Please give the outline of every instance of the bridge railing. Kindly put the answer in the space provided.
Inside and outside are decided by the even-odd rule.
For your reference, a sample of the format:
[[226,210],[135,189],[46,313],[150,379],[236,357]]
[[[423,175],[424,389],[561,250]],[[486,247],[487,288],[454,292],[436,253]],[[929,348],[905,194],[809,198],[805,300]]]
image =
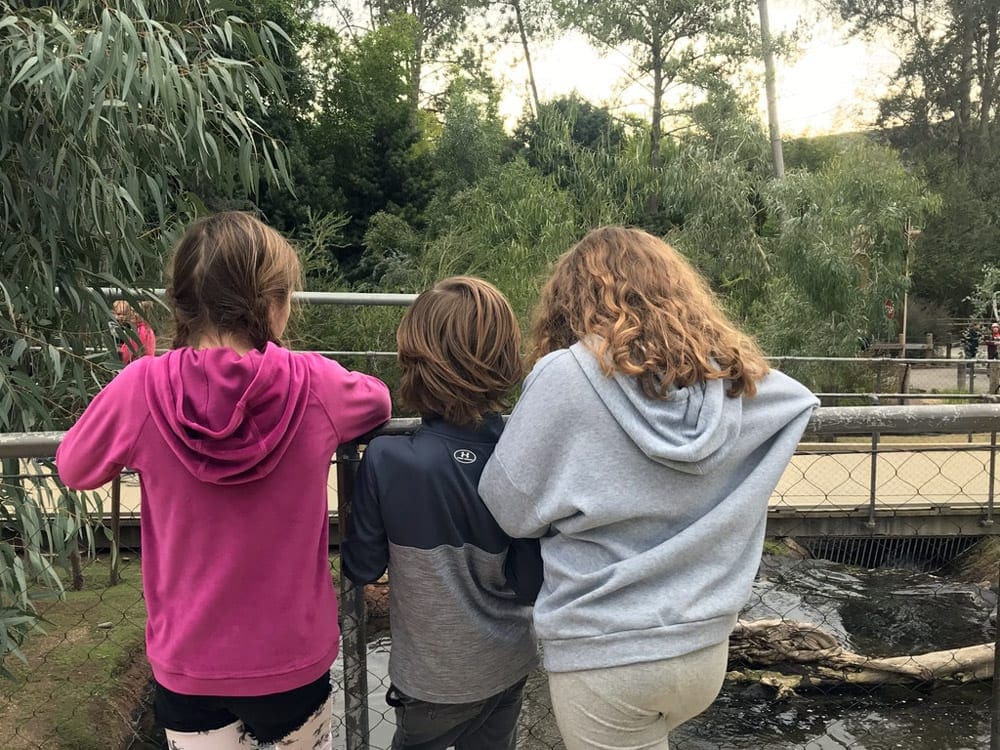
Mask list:
[[[1000,427],[1000,404],[979,403],[958,405],[824,407],[815,411],[802,444],[772,500],[768,536],[797,538],[807,549],[831,551],[831,540],[845,540],[835,553],[851,556],[851,546],[864,536],[883,545],[877,549],[869,545],[856,556],[867,567],[877,567],[896,554],[948,555],[965,548],[972,536],[997,534],[994,518],[996,471],[996,434]],[[112,683],[111,669],[99,660],[101,643],[130,634],[141,641],[143,617],[138,567],[142,555],[137,540],[120,547],[121,499],[139,493],[132,480],[117,478],[106,490],[69,501],[44,460],[55,453],[62,433],[0,434],[0,458],[5,461],[0,505],[9,506],[12,490],[36,497],[38,546],[60,538],[61,550],[47,549],[49,560],[56,560],[70,546],[87,550],[86,533],[110,536],[105,558],[111,573],[107,579],[78,555],[74,570],[84,579],[84,592],[99,590],[98,603],[79,611],[72,592],[67,602],[45,604],[44,614],[58,629],[27,643],[28,665],[15,666],[17,677],[27,683],[43,672],[49,692],[4,747],[57,748],[63,727],[45,725],[66,684],[80,679],[81,669],[67,668],[65,675],[51,674],[82,630],[92,640],[84,665],[98,683]],[[381,691],[388,687],[379,628],[368,627],[371,594],[340,579],[343,643],[340,665],[340,733],[348,748],[387,748],[392,724],[391,712],[381,709]],[[533,676],[526,701],[522,747],[560,747],[548,706],[544,675]],[[344,526],[350,513],[350,496],[360,454],[366,439],[340,447],[335,460],[336,509],[331,509],[332,522]],[[395,418],[374,435],[405,435],[418,427],[418,420]],[[0,688],[0,730],[5,729],[3,715],[24,709],[24,701]],[[787,616],[762,594],[751,604],[755,615]],[[131,730],[140,736],[151,730],[137,723]],[[941,492],[930,487],[936,482],[952,487]],[[687,746],[681,738],[671,744],[682,749]],[[112,616],[107,607],[120,607]],[[712,747],[708,742],[689,746]]]

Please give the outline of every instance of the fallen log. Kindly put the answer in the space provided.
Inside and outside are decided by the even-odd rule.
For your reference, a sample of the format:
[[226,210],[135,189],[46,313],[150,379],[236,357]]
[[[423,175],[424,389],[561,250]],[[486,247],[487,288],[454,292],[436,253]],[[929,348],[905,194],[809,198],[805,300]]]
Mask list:
[[[728,680],[764,684],[776,690],[778,698],[790,697],[800,690],[829,689],[834,687],[942,683],[962,683],[993,678],[994,645],[990,643],[926,653],[893,657],[872,657],[854,653],[843,648],[835,635],[814,624],[792,620],[767,619],[750,621],[740,620],[730,638]],[[384,579],[365,588],[369,632],[388,629],[388,581]]]
[[792,695],[798,690],[850,686],[901,684],[960,683],[993,678],[994,645],[990,643],[920,654],[892,657],[871,657],[854,653],[843,648],[835,636],[813,624],[788,620],[739,621],[730,639],[730,671],[727,676],[731,681],[760,683],[774,688],[780,698]]

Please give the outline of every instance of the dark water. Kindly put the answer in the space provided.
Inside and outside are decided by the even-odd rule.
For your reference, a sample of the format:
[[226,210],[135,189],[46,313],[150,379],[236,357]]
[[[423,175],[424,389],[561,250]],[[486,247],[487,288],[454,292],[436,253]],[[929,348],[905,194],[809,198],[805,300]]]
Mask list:
[[[717,748],[757,748],[825,750],[852,748],[859,750],[915,749],[928,750],[978,750],[989,746],[990,683],[977,683],[941,688],[861,688],[846,692],[808,693],[779,703],[767,687],[727,684],[712,709],[675,732],[671,744],[679,750]],[[782,617],[816,623],[839,636],[844,647],[869,656],[897,656],[972,645],[994,640],[989,615],[996,601],[990,592],[930,574],[899,569],[862,570],[820,560],[804,561],[766,559],[744,617],[751,619]]]

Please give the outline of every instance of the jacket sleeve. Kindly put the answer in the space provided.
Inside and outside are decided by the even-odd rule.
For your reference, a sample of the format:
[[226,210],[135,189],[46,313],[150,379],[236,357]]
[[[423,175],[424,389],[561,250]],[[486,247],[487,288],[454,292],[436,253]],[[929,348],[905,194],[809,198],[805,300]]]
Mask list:
[[136,408],[136,404],[144,404],[142,373],[145,367],[137,362],[121,371],[92,401],[78,420],[65,435],[56,453],[56,463],[60,479],[67,487],[83,490],[95,489],[109,482],[130,464],[136,439],[145,419],[146,410]]
[[321,381],[317,386],[321,402],[340,442],[348,442],[371,431],[388,420],[391,413],[391,402],[388,388],[380,379],[363,373],[347,370],[338,363],[316,355]]
[[389,558],[387,534],[382,520],[375,469],[375,458],[370,447],[363,458],[356,477],[346,535],[341,544],[341,558],[345,575],[356,584],[370,583],[378,580],[386,570]]
[[540,543],[538,539],[529,539],[525,540],[513,540],[508,550],[504,565],[504,571],[508,585],[514,592],[517,603],[525,605],[531,605],[535,602],[543,581],[543,565],[540,550]]

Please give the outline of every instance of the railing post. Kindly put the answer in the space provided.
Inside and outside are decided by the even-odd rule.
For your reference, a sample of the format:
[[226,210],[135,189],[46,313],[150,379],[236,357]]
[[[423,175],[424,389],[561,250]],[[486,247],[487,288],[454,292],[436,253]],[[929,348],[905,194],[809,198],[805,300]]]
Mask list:
[[[990,750],[1000,750],[1000,619],[998,619],[995,630],[994,657],[994,664],[991,694],[991,719]],[[1000,573],[996,578],[1000,582]]]
[[[369,745],[368,695],[366,637],[366,610],[363,586],[356,586],[347,578],[341,560],[340,571],[340,603],[341,621],[346,741],[346,750],[367,750]],[[338,523],[341,541],[346,537],[355,477],[360,459],[357,443],[350,443],[339,447],[337,456]]]
[[111,555],[109,579],[109,585],[117,585],[120,580],[120,525],[121,503],[121,476],[119,475],[113,479],[111,487],[111,530],[112,534],[111,545]]
[[[975,361],[973,358],[968,365],[969,375],[969,394],[974,394],[975,392],[974,386],[975,378]],[[973,438],[973,434],[971,431],[967,436],[967,442],[972,444]]]
[[872,432],[871,437],[870,491],[869,504],[869,510],[868,519],[866,523],[867,527],[873,530],[876,528],[876,508],[877,486],[877,475],[878,453],[880,434],[879,432]]
[[987,508],[986,517],[984,521],[984,525],[993,525],[994,502],[995,496],[996,462],[997,436],[997,432],[991,432],[990,445],[990,453],[988,477]]

